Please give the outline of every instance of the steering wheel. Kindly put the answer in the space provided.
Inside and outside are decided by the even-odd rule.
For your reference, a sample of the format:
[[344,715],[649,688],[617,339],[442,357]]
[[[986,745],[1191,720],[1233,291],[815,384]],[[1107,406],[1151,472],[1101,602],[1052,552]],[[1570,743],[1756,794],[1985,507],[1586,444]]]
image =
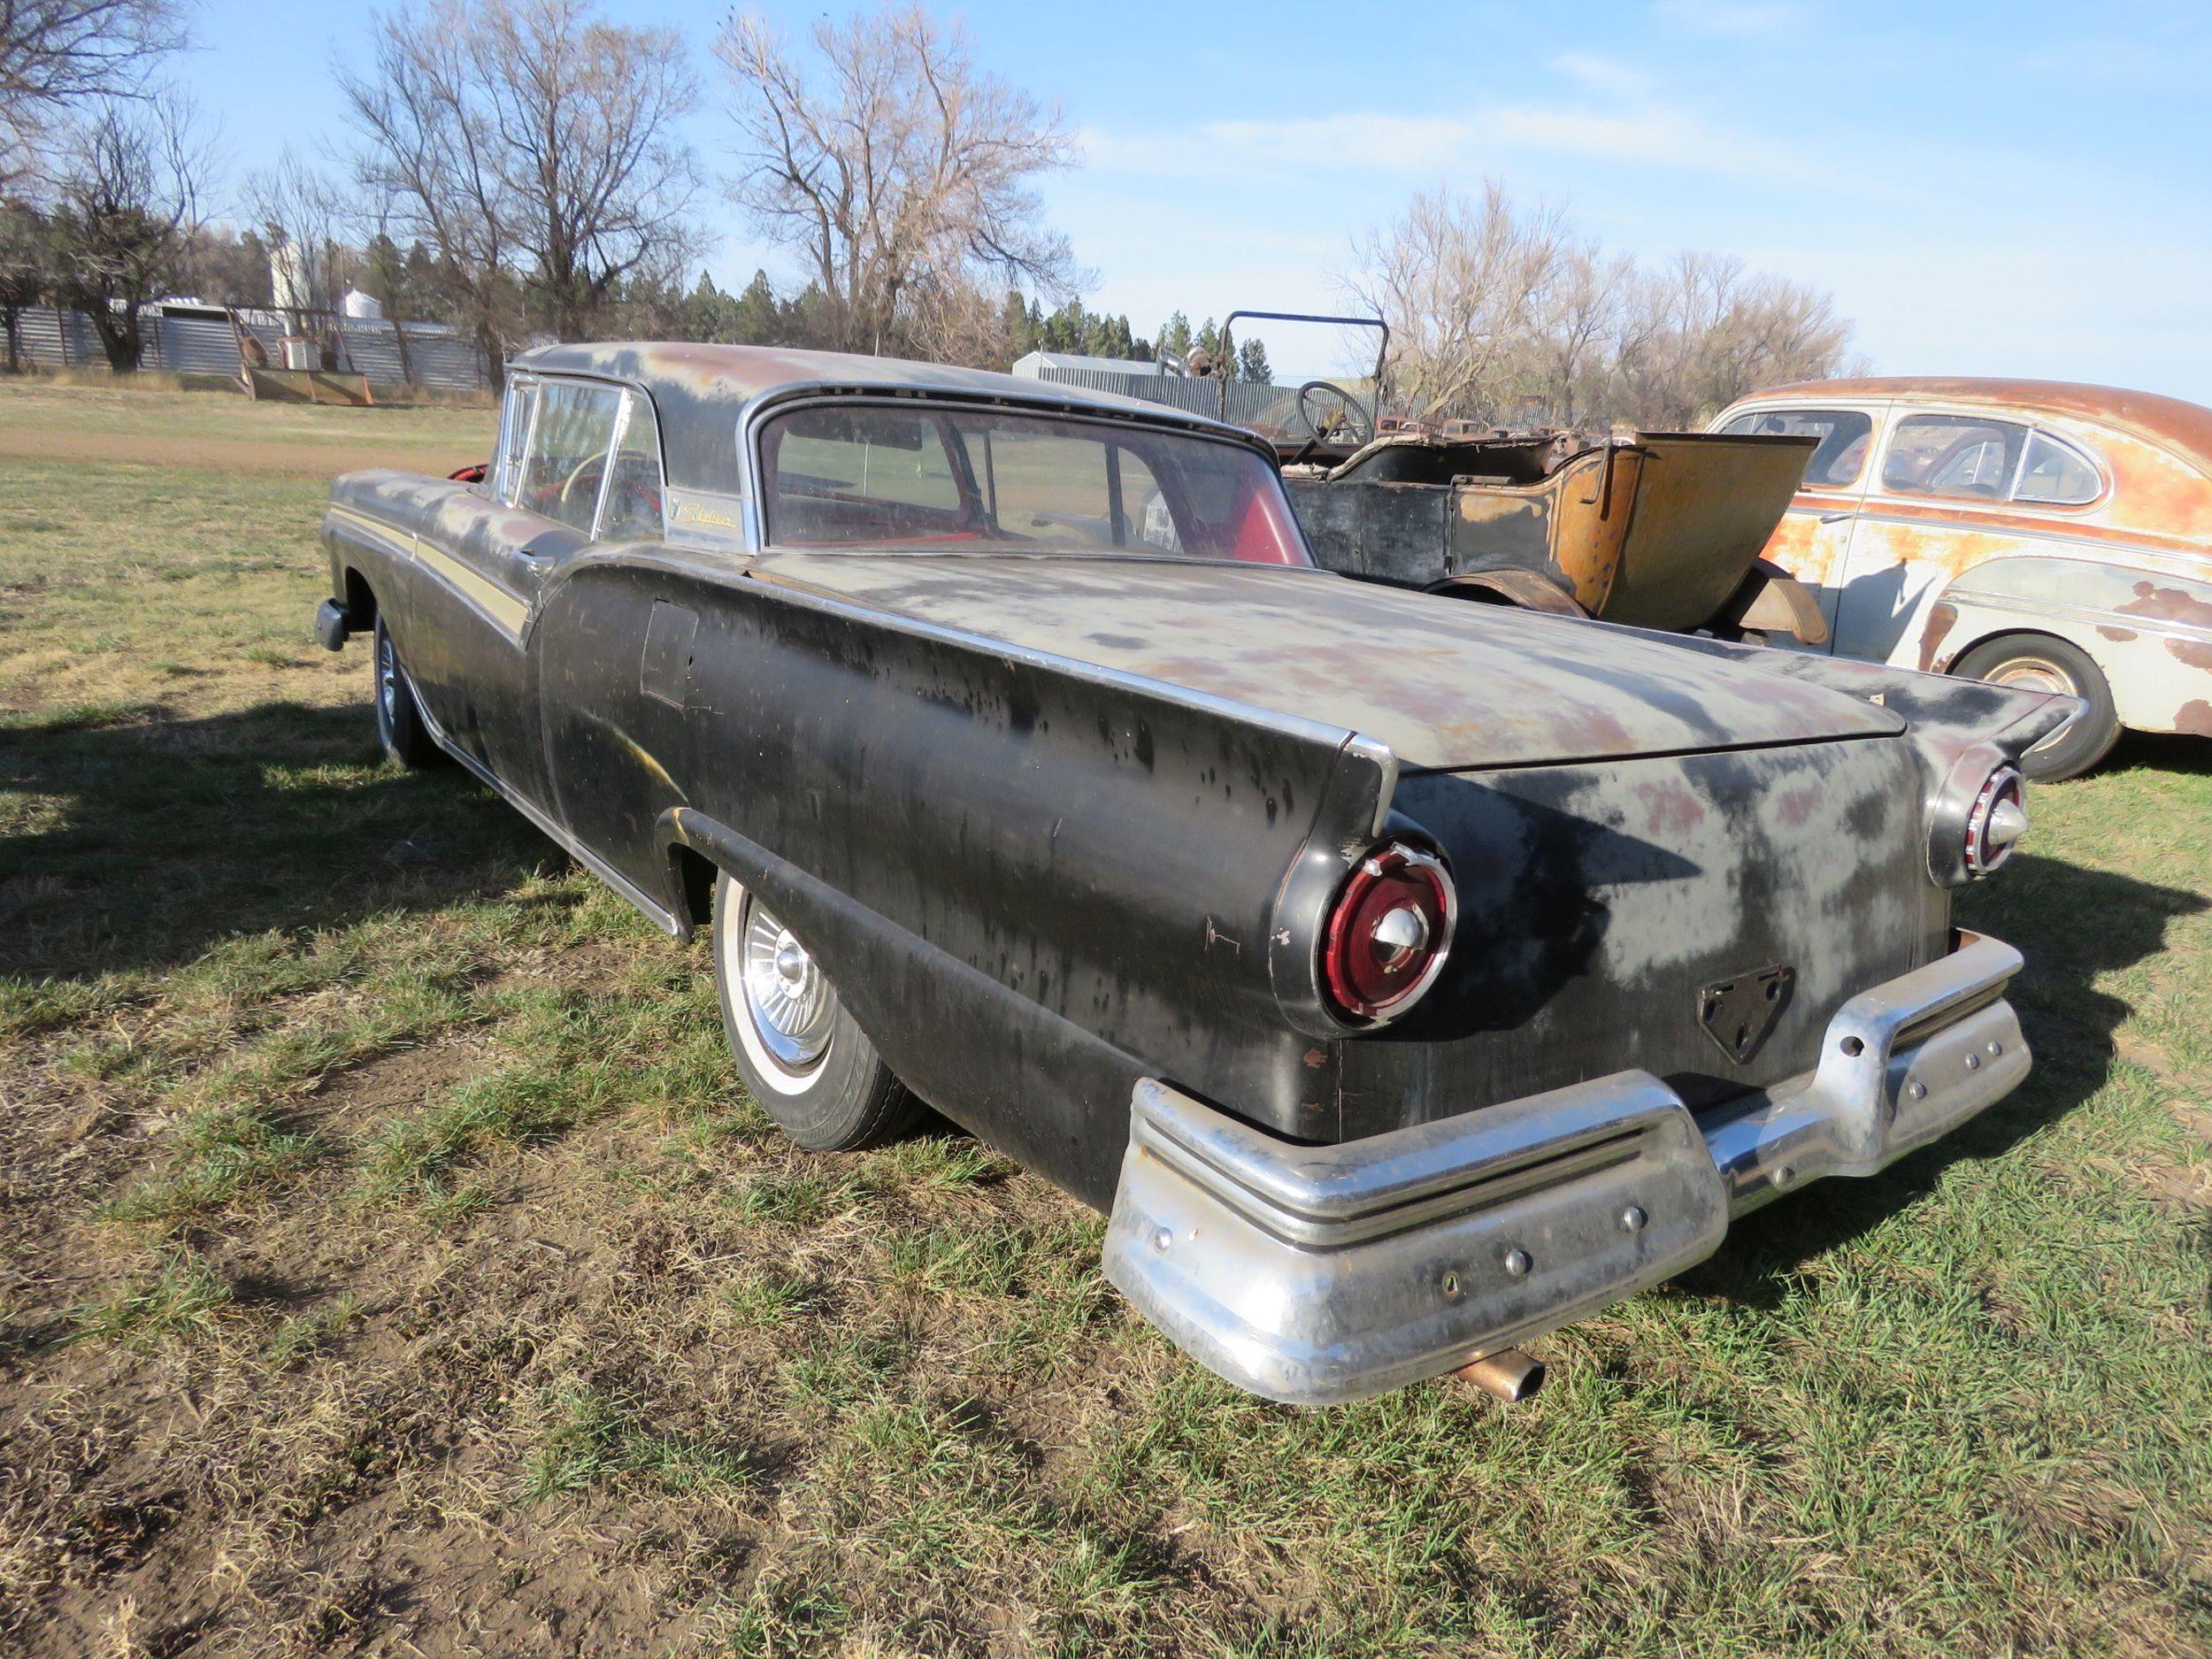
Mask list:
[[[1327,380],[1315,380],[1302,384],[1297,394],[1297,410],[1317,444],[1342,428],[1359,446],[1372,442],[1376,434],[1376,423],[1371,411],[1342,388]],[[1318,411],[1327,409],[1325,401],[1317,398],[1316,394],[1326,394],[1337,405],[1324,419]]]
[[[583,479],[595,468],[603,474],[607,458],[603,452],[588,456],[576,465],[566,477],[561,488],[558,499],[564,506],[568,505]],[[590,488],[595,498],[598,488],[598,476],[594,476]]]

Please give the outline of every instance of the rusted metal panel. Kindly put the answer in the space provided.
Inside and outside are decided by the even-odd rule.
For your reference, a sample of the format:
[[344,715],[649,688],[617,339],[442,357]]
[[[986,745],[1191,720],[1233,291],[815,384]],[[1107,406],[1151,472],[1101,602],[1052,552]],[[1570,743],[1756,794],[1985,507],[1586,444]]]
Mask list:
[[1482,605],[1441,605],[1429,596],[1313,572],[1174,560],[772,551],[754,568],[755,578],[856,601],[891,613],[964,629],[1255,705],[1297,712],[1377,737],[1414,768],[1488,767],[1898,733],[1902,722],[1864,700],[1784,682],[1740,664],[1704,662],[1650,634]]
[[[2192,708],[2212,692],[2212,410],[2147,394],[2049,381],[1894,379],[1811,383],[1755,395],[1740,407],[1873,407],[1884,410],[1863,478],[1847,492],[1801,491],[1767,549],[1774,562],[1824,588],[1839,651],[1940,672],[1982,641],[2008,634],[2048,634],[2087,654],[2108,682],[2121,722],[2135,730],[2190,732],[2198,722]],[[1885,484],[1879,445],[1894,422],[1917,413],[1954,413],[2008,422],[2052,434],[2095,462],[2101,480],[2093,500],[2062,504],[1903,493]]]
[[[1650,433],[1583,449],[1566,434],[1458,440],[1414,433],[1388,434],[1325,472],[1290,469],[1285,479],[1320,564],[1348,572],[1433,590],[1470,573],[1521,571],[1548,580],[1585,614],[1640,626],[1683,631],[1708,625],[1743,583],[1784,509],[1813,445],[1803,438]],[[1433,535],[1426,497],[1449,493],[1441,539]]]

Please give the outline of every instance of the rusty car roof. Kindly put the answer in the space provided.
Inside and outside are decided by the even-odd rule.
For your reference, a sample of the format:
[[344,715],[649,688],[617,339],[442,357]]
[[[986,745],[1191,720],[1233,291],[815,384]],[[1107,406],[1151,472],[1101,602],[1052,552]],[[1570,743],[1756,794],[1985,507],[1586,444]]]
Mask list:
[[741,491],[741,463],[735,439],[737,416],[756,399],[781,392],[924,393],[1012,403],[1044,410],[1108,415],[1184,427],[1268,451],[1252,434],[1210,418],[1121,395],[993,372],[880,357],[782,348],[680,342],[555,344],[524,352],[511,361],[514,370],[596,376],[640,384],[651,395],[657,410],[668,481],[680,488],[733,494]]
[[2212,471],[2212,409],[2162,395],[2084,383],[2008,378],[1877,376],[1800,382],[1762,389],[1737,401],[1747,403],[1778,397],[1905,398],[1978,403],[2014,408],[2027,412],[2082,419],[2123,428],[2188,457]]

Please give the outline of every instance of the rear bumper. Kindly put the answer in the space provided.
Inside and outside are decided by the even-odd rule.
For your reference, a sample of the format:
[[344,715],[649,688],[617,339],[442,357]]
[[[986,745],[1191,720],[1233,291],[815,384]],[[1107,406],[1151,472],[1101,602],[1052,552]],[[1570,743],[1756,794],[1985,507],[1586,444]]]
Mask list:
[[1247,1390],[1293,1404],[1320,1405],[1356,1399],[1433,1376],[1574,1320],[1678,1273],[1717,1249],[1732,1217],[1823,1175],[1870,1175],[1993,1104],[2025,1078],[2031,1058],[2003,989],[2023,964],[2016,949],[1967,933],[1950,956],[1853,998],[1830,1021],[1817,1069],[1699,1119],[1658,1078],[1636,1071],[1334,1147],[1287,1143],[1154,1079],[1141,1081],[1103,1257],[1108,1276],[1158,1327],[1203,1364]]

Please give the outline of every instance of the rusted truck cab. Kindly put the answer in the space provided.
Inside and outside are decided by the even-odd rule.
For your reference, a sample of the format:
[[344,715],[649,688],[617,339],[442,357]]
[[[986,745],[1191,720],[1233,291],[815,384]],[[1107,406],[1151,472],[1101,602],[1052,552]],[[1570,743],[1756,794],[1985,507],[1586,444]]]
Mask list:
[[1733,435],[1795,435],[1815,445],[1805,475],[1765,554],[1816,592],[1832,638],[1824,649],[1840,656],[2068,694],[2084,700],[2084,716],[2027,756],[2028,775],[2048,780],[2093,767],[2126,729],[2212,736],[2212,410],[2155,395],[2049,381],[1864,378],[1778,388],[1742,400],[1716,419],[1715,431]]

